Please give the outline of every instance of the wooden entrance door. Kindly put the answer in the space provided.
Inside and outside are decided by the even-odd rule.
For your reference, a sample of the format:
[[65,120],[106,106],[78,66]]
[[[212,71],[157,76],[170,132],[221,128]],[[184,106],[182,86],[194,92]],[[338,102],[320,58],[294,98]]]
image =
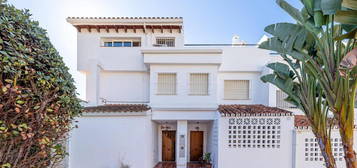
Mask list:
[[176,131],[162,131],[162,161],[175,161],[175,147],[176,135]]
[[190,134],[190,161],[199,161],[203,155],[203,131],[191,131]]

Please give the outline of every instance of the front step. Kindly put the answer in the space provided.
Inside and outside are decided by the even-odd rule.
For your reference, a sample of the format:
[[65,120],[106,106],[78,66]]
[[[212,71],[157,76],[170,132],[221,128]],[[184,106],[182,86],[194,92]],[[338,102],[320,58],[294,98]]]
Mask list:
[[[176,162],[160,162],[153,168],[176,168]],[[188,163],[187,166],[187,168],[212,168],[212,165],[211,164],[197,163]]]

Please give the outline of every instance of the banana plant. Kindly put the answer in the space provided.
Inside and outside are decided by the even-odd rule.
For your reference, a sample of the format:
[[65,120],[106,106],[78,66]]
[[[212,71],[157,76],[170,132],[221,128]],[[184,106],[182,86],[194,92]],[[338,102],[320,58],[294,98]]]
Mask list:
[[336,168],[336,164],[335,159],[333,155],[331,143],[331,132],[332,124],[329,120],[328,115],[328,107],[327,103],[323,98],[323,91],[316,78],[307,74],[304,65],[299,61],[295,62],[288,56],[282,53],[282,56],[286,63],[280,63],[280,62],[268,64],[267,67],[273,70],[273,74],[269,74],[262,77],[262,81],[271,83],[277,87],[289,96],[285,100],[294,105],[303,111],[311,124],[312,131],[316,138],[319,146],[327,168]]
[[[293,86],[300,88],[300,93],[289,93],[284,87],[292,87],[291,85],[287,85],[281,88],[276,81],[271,80],[272,76],[266,76],[262,77],[263,81],[272,83],[280,88],[289,95],[288,99],[296,101],[299,108],[303,110],[311,122],[314,134],[317,138],[329,136],[328,131],[329,120],[322,115],[331,111],[334,119],[338,125],[344,149],[345,159],[347,168],[357,168],[356,154],[353,148],[354,114],[354,104],[357,85],[357,70],[356,66],[357,62],[357,19],[356,0],[301,0],[304,7],[300,10],[295,8],[283,0],[277,0],[277,4],[296,20],[296,23],[279,23],[267,26],[264,30],[273,36],[259,46],[262,48],[278,52],[288,64],[290,68],[294,70],[296,77],[293,81]],[[313,98],[298,96],[309,94],[308,89],[315,85],[316,90],[315,94],[310,93],[315,96],[316,102],[311,102]],[[325,158],[326,167],[333,165],[333,156]],[[322,147],[329,148],[330,142],[326,140],[321,148],[321,151],[325,150]],[[317,108],[311,109],[309,103],[314,103]],[[279,74],[276,69],[273,69],[275,76]],[[287,79],[281,82],[288,82]],[[309,100],[304,104],[308,98]]]

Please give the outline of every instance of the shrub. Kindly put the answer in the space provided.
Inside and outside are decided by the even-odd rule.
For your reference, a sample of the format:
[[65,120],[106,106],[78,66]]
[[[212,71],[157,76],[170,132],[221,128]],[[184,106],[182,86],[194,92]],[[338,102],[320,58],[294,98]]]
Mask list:
[[76,116],[80,115],[81,109],[80,102],[77,98],[73,79],[59,54],[50,42],[45,29],[40,28],[38,22],[31,20],[29,10],[21,10],[17,9],[13,6],[0,1],[0,113],[0,167],[5,168],[9,167],[14,168],[48,167],[53,165],[66,155],[63,144],[66,139],[68,131],[73,127],[71,124]]

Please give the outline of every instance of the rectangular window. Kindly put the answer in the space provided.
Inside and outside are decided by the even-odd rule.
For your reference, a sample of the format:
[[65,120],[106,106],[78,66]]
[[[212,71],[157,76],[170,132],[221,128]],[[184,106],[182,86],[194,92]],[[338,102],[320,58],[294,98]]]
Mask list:
[[208,73],[191,73],[190,76],[190,95],[208,95]]
[[248,100],[249,98],[249,80],[225,80],[224,83],[224,99],[231,100]]
[[175,47],[175,38],[170,37],[167,37],[163,38],[156,38],[156,45],[153,46],[157,47]]
[[124,42],[124,47],[132,47],[132,42]]
[[141,42],[137,41],[133,41],[133,47],[137,47],[141,46]]
[[277,90],[276,93],[276,106],[280,108],[295,108],[295,106],[284,100],[289,96],[287,94],[280,90]]
[[174,73],[158,73],[157,90],[157,94],[160,95],[175,95],[176,93],[176,74]]
[[111,42],[104,42],[104,47],[112,47],[113,45],[113,43]]
[[103,38],[102,41],[104,43],[102,43],[104,47],[140,47],[141,45],[141,38]]
[[114,41],[113,44],[114,47],[122,47],[123,45],[123,43],[118,41]]

